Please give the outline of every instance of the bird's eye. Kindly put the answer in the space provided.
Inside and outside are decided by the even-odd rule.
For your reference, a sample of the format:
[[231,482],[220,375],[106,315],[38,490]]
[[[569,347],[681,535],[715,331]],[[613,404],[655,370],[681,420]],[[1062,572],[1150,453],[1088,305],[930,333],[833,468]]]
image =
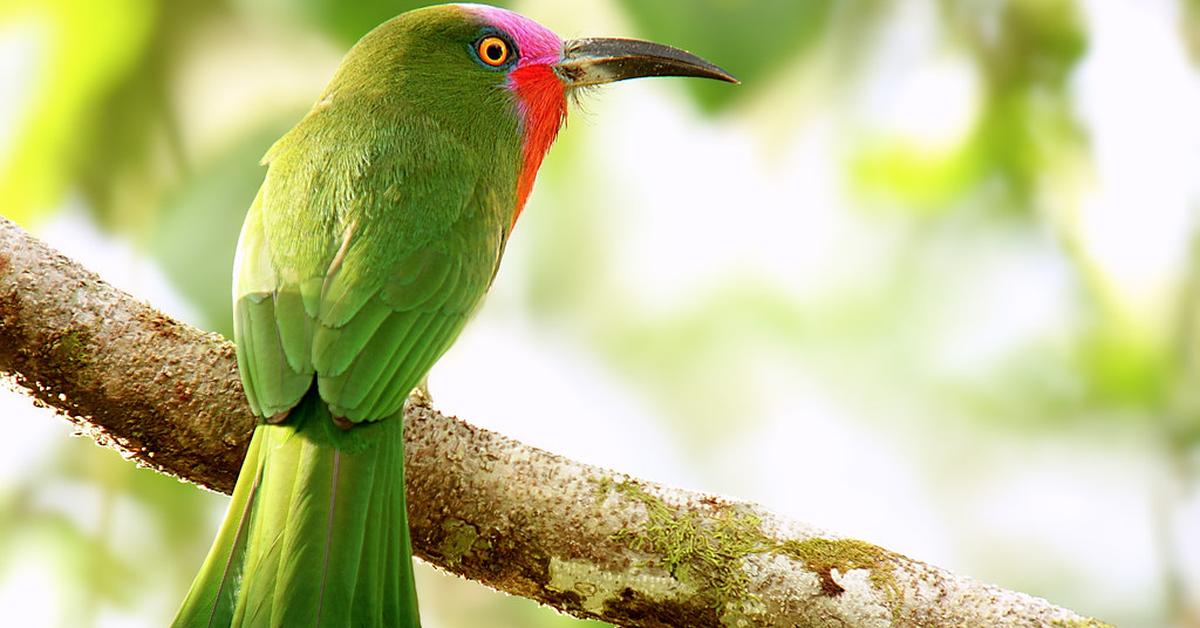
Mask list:
[[503,39],[497,36],[492,35],[483,37],[477,42],[475,47],[476,53],[482,62],[487,65],[493,67],[498,67],[503,65],[509,61],[511,53],[508,43]]

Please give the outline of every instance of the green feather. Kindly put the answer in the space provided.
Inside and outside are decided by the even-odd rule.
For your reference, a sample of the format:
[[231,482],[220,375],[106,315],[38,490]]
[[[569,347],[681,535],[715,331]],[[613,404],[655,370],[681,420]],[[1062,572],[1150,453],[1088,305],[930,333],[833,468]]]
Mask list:
[[[425,345],[425,339],[432,336],[440,330],[442,318],[423,314],[406,338],[404,344],[400,345],[400,351],[404,351],[405,359],[392,359],[385,370],[357,405],[347,409],[350,414],[371,416],[374,412],[379,398],[390,397],[392,392],[402,388],[394,382],[405,381],[402,377],[406,366],[419,359]],[[405,397],[419,383],[418,379],[405,392]]]
[[313,347],[314,321],[306,312],[300,290],[296,287],[275,291],[273,305],[279,339],[287,360],[287,366],[294,372],[311,376],[314,370],[312,357]]
[[366,304],[342,326],[336,327],[321,325],[317,330],[314,337],[312,361],[320,372],[333,376],[342,375],[379,329],[381,325],[394,311],[379,300],[372,300]]
[[[282,538],[287,523],[289,499],[292,487],[287,484],[286,478],[297,465],[299,448],[281,448],[281,437],[286,435],[283,430],[263,430],[266,441],[264,448],[267,453],[263,462],[261,489],[258,494],[258,515],[263,529],[275,532],[260,534],[256,545],[246,559],[249,573],[274,574],[280,561]],[[270,597],[276,578],[252,578],[244,582],[245,591],[235,612],[238,624],[253,625],[269,625],[271,615]],[[275,478],[276,474],[284,475],[284,479]]]
[[[258,399],[256,388],[253,378],[248,375],[256,363],[251,342],[236,344],[236,356],[239,372],[241,376],[243,387],[249,406],[255,415],[263,416],[262,407]],[[234,321],[234,333],[236,338],[245,337],[246,331],[250,326],[249,315],[249,310],[235,307],[233,315]]]
[[432,303],[439,290],[447,289],[453,285],[451,278],[456,266],[445,251],[429,248],[425,248],[411,254],[402,264],[401,268],[411,268],[412,272],[394,272],[384,284],[381,293],[384,301],[398,310],[414,309]]
[[388,385],[399,364],[409,359],[410,347],[417,343],[433,318],[431,314],[410,315],[406,313],[394,313],[373,340],[364,347],[352,369],[341,377],[333,378],[332,385],[339,388],[336,393],[331,390],[324,395],[334,400],[339,407],[358,408],[371,389]]
[[[414,386],[423,378],[428,369],[421,370],[420,365],[434,363],[448,348],[451,340],[461,328],[461,318],[444,318],[436,321],[437,328],[428,332],[429,337],[440,339],[440,342],[424,344],[422,351],[393,375],[392,381],[415,381]],[[411,389],[405,393],[397,386],[392,385],[384,389],[384,394],[367,407],[366,415],[384,411],[388,408],[401,408]]]

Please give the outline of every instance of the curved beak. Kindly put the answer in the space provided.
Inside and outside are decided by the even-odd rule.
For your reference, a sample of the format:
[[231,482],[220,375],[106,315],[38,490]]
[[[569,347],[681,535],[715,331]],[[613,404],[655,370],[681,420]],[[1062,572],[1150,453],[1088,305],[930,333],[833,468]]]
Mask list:
[[719,67],[695,55],[673,47],[641,40],[617,38],[588,38],[567,41],[564,46],[564,59],[555,66],[555,70],[567,87],[581,87],[643,77],[695,77],[712,79],[738,84],[738,80]]

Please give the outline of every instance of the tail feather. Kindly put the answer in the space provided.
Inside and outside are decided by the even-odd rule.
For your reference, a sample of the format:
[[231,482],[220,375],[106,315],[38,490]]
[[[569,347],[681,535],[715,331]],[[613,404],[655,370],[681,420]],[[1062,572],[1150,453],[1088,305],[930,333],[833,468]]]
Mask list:
[[332,458],[332,468],[331,473],[332,477],[330,498],[328,503],[327,526],[324,541],[324,557],[322,567],[322,576],[319,591],[316,614],[319,624],[325,600],[325,596],[330,587],[329,579],[330,565],[330,554],[334,541],[334,524],[338,511],[338,487],[341,476],[341,459],[340,452],[335,451]]
[[[202,588],[194,584],[180,611],[180,619],[186,615],[187,621],[181,624],[176,620],[177,625],[201,628],[230,625],[231,613],[242,578],[252,510],[259,487],[261,475],[257,465],[243,464],[226,517],[219,530],[213,545],[196,578],[196,584],[202,581],[207,585]],[[247,451],[247,460],[257,459],[261,451],[261,436],[256,432]]]
[[[261,463],[262,487],[256,496],[258,525],[264,531],[246,558],[246,571],[257,574],[276,574],[280,559],[282,542],[286,530],[291,496],[298,479],[294,472],[299,462],[300,447],[284,447],[285,440],[295,436],[282,430],[262,430],[265,450]],[[271,603],[274,592],[274,578],[256,577],[246,582],[234,612],[234,625],[271,625]]]
[[398,416],[343,432],[333,425],[326,407],[313,390],[294,410],[284,425],[258,425],[223,526],[173,625],[182,627],[269,626],[419,626],[404,501],[402,419]]

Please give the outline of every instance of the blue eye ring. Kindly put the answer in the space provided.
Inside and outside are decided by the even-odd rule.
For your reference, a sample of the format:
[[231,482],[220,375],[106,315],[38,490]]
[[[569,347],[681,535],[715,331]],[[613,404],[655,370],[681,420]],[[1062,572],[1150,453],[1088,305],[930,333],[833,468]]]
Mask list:
[[498,32],[490,29],[482,34],[471,46],[472,54],[478,62],[488,69],[505,69],[515,64],[518,56],[516,47],[509,38]]

